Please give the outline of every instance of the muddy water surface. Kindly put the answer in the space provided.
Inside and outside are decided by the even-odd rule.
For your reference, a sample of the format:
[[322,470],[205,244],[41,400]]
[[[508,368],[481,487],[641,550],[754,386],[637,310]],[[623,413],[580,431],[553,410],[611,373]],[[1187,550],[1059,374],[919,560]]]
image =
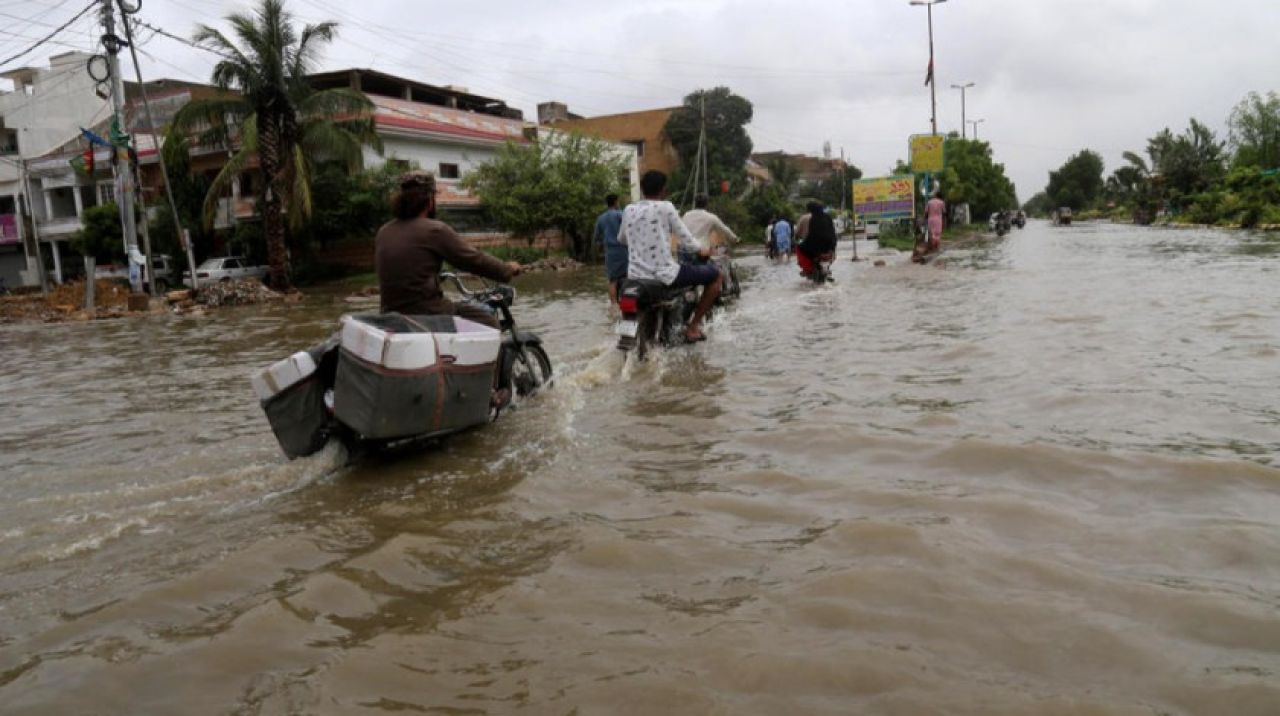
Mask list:
[[250,393],[246,374],[325,335],[349,305],[323,294],[300,306],[88,325],[0,327],[0,714],[461,713],[1276,714],[1280,696],[1280,243],[1248,234],[1032,224],[1000,244],[951,254],[945,267],[839,262],[835,287],[806,288],[790,269],[750,258],[744,300],[717,319],[707,344],[671,351],[646,365],[624,365],[615,353],[597,272],[521,279],[518,317],[545,337],[560,374],[556,388],[494,424],[411,458],[343,468],[340,450],[285,463]]

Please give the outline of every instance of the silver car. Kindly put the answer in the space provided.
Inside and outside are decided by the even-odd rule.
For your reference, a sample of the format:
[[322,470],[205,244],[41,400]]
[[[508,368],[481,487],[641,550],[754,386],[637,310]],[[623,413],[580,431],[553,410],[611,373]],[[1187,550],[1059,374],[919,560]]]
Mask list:
[[[207,259],[196,268],[196,275],[201,284],[246,279],[264,279],[268,272],[268,266],[252,265],[245,257],[234,256]],[[191,287],[190,271],[185,271],[183,283]]]

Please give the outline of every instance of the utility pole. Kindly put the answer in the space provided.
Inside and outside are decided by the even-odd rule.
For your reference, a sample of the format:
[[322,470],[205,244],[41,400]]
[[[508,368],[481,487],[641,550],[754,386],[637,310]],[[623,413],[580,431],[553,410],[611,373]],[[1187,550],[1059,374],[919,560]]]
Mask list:
[[926,6],[928,15],[929,49],[930,56],[929,67],[929,83],[931,91],[931,118],[932,134],[937,136],[936,99],[936,67],[934,63],[934,48],[932,18],[932,7],[948,0],[910,0],[910,5],[917,6],[921,5]]
[[[178,245],[183,248],[186,256],[193,289],[199,288],[193,253],[189,244],[189,237],[182,224],[176,205],[160,139],[156,134],[158,130],[141,73],[132,31],[129,15],[136,13],[137,9],[130,9],[122,5],[123,21],[143,105],[147,118],[147,124],[153,138],[169,208],[178,237]],[[156,294],[157,281],[152,279],[152,293]],[[148,262],[151,261],[148,237]]]
[[978,138],[978,124],[985,122],[985,119],[979,119],[975,120],[969,120],[968,123],[973,126],[975,140],[979,139]]
[[952,84],[950,87],[961,90],[962,104],[962,139],[967,139],[966,132],[967,125],[966,114],[966,90],[975,86],[975,82],[970,82],[962,85]]
[[[101,41],[106,52],[110,76],[110,96],[113,116],[111,137],[115,165],[124,164],[124,169],[115,172],[116,191],[121,217],[125,248],[131,266],[130,281],[134,293],[142,293],[142,272],[131,269],[141,257],[137,244],[137,229],[135,217],[135,192],[134,176],[131,170],[126,129],[124,84],[120,68],[119,52],[125,43],[115,32],[115,25],[113,0],[102,0],[101,18],[104,32]],[[118,145],[123,137],[124,147]]]
[[25,207],[30,216],[31,222],[31,236],[34,244],[37,273],[42,295],[47,298],[49,290],[47,273],[43,258],[43,254],[40,246],[39,233],[34,206],[34,197],[32,193],[27,164],[27,160],[23,158],[20,165],[24,192]]

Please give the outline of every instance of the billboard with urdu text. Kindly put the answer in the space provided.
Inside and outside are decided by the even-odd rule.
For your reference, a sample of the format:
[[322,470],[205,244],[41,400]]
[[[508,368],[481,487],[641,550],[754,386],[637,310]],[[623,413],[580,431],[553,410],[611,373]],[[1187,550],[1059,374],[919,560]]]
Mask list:
[[853,184],[853,207],[857,216],[866,221],[879,221],[914,217],[914,178],[908,175],[856,180]]
[[946,138],[942,135],[912,135],[909,144],[910,160],[912,171],[918,174],[934,174],[941,173],[945,167],[945,142]]

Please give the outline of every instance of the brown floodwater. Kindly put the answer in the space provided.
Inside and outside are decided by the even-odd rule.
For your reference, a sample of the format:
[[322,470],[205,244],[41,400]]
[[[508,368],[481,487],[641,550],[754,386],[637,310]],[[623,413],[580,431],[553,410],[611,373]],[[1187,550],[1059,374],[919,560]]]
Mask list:
[[645,365],[624,364],[615,349],[599,271],[520,278],[517,317],[545,337],[559,383],[494,424],[408,457],[347,467],[338,448],[295,462],[284,461],[249,388],[249,372],[324,337],[353,306],[322,292],[300,305],[80,325],[0,326],[0,713],[11,714],[615,714],[1280,714],[1280,241],[1257,234],[1032,224],[1000,243],[952,253],[945,266],[917,267],[890,253],[887,268],[841,260],[833,287],[809,288],[789,269],[749,256],[743,301],[715,319],[708,343],[667,351]]

